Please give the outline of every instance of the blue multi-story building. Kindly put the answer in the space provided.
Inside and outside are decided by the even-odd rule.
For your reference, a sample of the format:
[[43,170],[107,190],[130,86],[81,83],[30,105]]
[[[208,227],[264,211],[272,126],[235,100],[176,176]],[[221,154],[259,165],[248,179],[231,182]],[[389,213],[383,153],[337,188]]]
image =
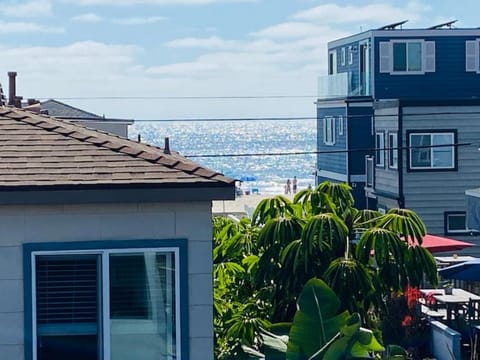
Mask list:
[[467,29],[453,28],[453,22],[422,29],[404,29],[405,21],[333,41],[328,44],[328,75],[320,77],[317,107],[318,140],[317,181],[329,180],[346,182],[352,186],[357,207],[387,209],[393,207],[409,207],[420,213],[431,233],[468,233],[465,221],[465,190],[480,186],[480,154],[477,150],[480,137],[480,28]]

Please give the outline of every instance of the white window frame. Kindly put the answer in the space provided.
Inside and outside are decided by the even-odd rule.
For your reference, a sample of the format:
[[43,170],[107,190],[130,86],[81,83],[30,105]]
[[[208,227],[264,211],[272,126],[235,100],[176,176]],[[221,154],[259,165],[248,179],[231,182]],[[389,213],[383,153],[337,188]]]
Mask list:
[[[393,39],[393,40],[381,42],[379,44],[379,73],[388,73],[392,75],[422,75],[428,72],[435,72],[436,63],[436,45],[434,41],[426,41],[423,39]],[[408,70],[408,43],[420,43],[421,49],[421,53],[420,58],[421,62],[421,66],[420,70]],[[399,43],[406,44],[406,62],[407,68],[406,70],[398,71],[394,70],[394,45]]]
[[398,152],[399,154],[398,145],[398,133],[396,132],[389,132],[388,135],[388,145],[389,149],[388,154],[389,152],[388,161],[388,167],[391,169],[398,169]]
[[352,45],[348,47],[348,64],[351,65],[353,64],[353,60],[354,46],[353,47]]
[[[452,170],[456,168],[455,158],[456,154],[456,149],[454,145],[455,141],[455,133],[452,131],[446,131],[444,132],[413,132],[409,133],[409,170],[415,171],[416,170]],[[431,136],[430,144],[433,144],[433,137],[438,135],[443,136],[447,135],[451,135],[451,150],[451,166],[434,166],[434,157],[435,147],[433,146],[423,149],[417,149],[413,148],[412,141],[412,136]],[[413,155],[412,151],[421,150],[426,152],[430,152],[430,166],[413,166]],[[443,147],[448,147],[447,145]]]
[[[464,233],[462,234],[469,232],[469,230],[467,226],[467,219],[466,212],[446,212],[445,215],[445,229],[447,234],[457,234]],[[464,220],[464,225],[465,225],[463,229],[450,229],[450,218],[453,217],[463,217],[465,221]]]
[[[83,250],[36,251],[31,252],[31,290],[32,341],[32,360],[37,360],[37,331],[36,288],[36,264],[35,260],[36,256],[53,255],[97,255],[101,257],[101,267],[100,274],[102,283],[107,285],[102,286],[101,316],[103,324],[108,324],[110,319],[110,290],[108,285],[110,282],[109,262],[111,254],[149,252],[162,252],[174,254],[175,270],[175,316],[176,322],[175,326],[176,336],[175,342],[176,352],[176,359],[182,359],[181,348],[181,341],[182,337],[181,330],[181,300],[180,296],[188,296],[188,294],[181,294],[180,273],[180,249],[176,247],[156,247],[154,248],[131,248]],[[102,360],[111,360],[111,337],[110,326],[104,326],[100,330],[102,337],[101,345],[103,346],[102,353],[103,355]]]
[[375,135],[375,163],[376,167],[385,167],[385,133],[383,132],[376,132]]
[[344,66],[346,65],[346,49],[347,48],[343,47],[341,49],[341,65]]
[[335,117],[329,116],[323,118],[323,140],[324,144],[329,145],[334,145],[335,143],[335,130],[336,124]]
[[337,121],[338,119],[338,134],[340,135],[344,135],[344,120],[343,116],[339,115],[341,116],[338,116]]

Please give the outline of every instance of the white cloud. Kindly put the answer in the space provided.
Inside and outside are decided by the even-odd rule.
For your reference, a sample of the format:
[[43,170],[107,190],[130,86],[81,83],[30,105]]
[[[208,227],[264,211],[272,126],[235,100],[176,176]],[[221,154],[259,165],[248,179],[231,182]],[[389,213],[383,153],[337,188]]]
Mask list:
[[216,49],[226,49],[233,48],[238,46],[238,42],[234,41],[228,41],[216,36],[212,36],[207,38],[197,38],[191,37],[187,38],[177,39],[167,42],[164,45],[168,47],[175,48],[193,48]]
[[0,34],[23,33],[29,33],[33,32],[44,33],[63,33],[65,29],[58,27],[54,27],[46,26],[34,23],[20,22],[6,22],[0,20]]
[[[197,55],[174,62],[162,62],[162,56],[157,57],[157,63],[151,55],[149,65],[142,64],[139,54],[144,49],[127,45],[112,45],[96,42],[83,42],[61,47],[46,47],[1,49],[0,68],[16,70],[19,74],[18,88],[19,94],[25,97],[124,96],[177,96],[260,95],[287,94],[316,96],[317,76],[326,74],[327,42],[355,33],[358,29],[358,24],[375,26],[408,18],[412,21],[415,11],[418,17],[429,10],[414,1],[398,7],[376,3],[363,6],[356,5],[346,6],[327,4],[294,14],[283,22],[260,28],[241,38],[229,38],[220,36],[220,30],[212,29],[212,33],[204,32],[204,28],[198,33],[209,34],[204,37],[194,35],[173,39],[162,44],[164,52],[174,49],[194,49],[190,53]],[[109,116],[138,118],[229,117],[314,114],[315,108],[310,98],[298,102],[292,101],[248,103],[241,100],[232,101],[206,100],[199,102],[151,101],[124,101],[116,103],[96,99],[72,104]],[[208,4],[219,0],[64,0],[72,3],[97,5],[168,4]],[[137,24],[142,19],[154,22],[164,20],[153,16],[128,21]],[[103,18],[107,22],[128,20]]]
[[227,3],[250,2],[254,2],[259,0],[62,0],[65,2],[83,6],[92,5],[109,5],[114,6],[147,5],[205,5],[217,3]]
[[152,16],[148,17],[141,17],[123,18],[113,19],[112,22],[123,25],[140,25],[151,24],[161,22],[167,20],[167,18],[162,16]]
[[72,17],[72,19],[73,21],[90,23],[100,22],[104,19],[103,18],[96,14],[92,13],[84,13],[86,14],[82,14]]
[[20,4],[12,2],[7,3],[0,6],[0,13],[7,16],[12,17],[37,17],[50,16],[52,13],[52,4],[51,0],[32,0]]
[[279,38],[298,38],[307,37],[324,34],[330,30],[328,27],[324,26],[317,25],[305,22],[287,22],[279,24],[261,30],[251,34],[258,37]]
[[[141,50],[137,47],[129,45],[109,45],[92,41],[85,41],[71,44],[67,46],[59,47],[49,47],[43,46],[29,47],[1,48],[2,56],[0,59],[0,67],[13,68],[18,69],[19,75],[23,72],[27,72],[36,76],[41,77],[46,76],[53,81],[58,73],[67,78],[75,78],[90,77],[90,74],[107,69],[111,69],[106,73],[120,70],[124,66],[133,64],[133,56]],[[56,80],[60,80],[65,81],[65,78],[58,77]]]
[[175,76],[179,75],[184,76],[194,76],[195,74],[199,74],[207,72],[216,71],[220,70],[218,64],[212,62],[210,63],[199,61],[192,62],[178,63],[160,66],[152,67],[146,70],[146,74]]
[[308,21],[325,24],[364,23],[366,22],[376,24],[381,24],[405,20],[415,21],[419,19],[424,12],[430,10],[430,7],[423,5],[415,1],[407,3],[405,7],[396,7],[389,4],[381,3],[373,3],[362,6],[358,5],[347,5],[343,6],[332,3],[323,4],[297,13],[292,16],[292,19]]

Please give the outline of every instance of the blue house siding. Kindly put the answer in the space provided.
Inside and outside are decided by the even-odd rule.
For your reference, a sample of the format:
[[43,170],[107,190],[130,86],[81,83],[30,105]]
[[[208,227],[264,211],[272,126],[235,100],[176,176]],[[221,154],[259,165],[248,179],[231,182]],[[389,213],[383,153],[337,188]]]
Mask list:
[[[349,153],[349,175],[361,175],[365,174],[365,156],[374,154],[372,150],[375,146],[372,131],[372,126],[373,108],[370,106],[348,106],[348,142],[350,150],[354,150]],[[364,150],[356,151],[359,149],[363,149]]]
[[[319,82],[319,100],[317,104],[318,136],[317,149],[320,153],[317,158],[317,168],[321,170],[319,175],[325,178],[337,176],[334,180],[348,182],[352,187],[357,206],[361,208],[365,206],[365,155],[374,155],[375,141],[375,131],[384,132],[384,145],[386,147],[390,132],[398,134],[398,141],[402,141],[403,132],[396,130],[402,128],[402,115],[398,116],[395,123],[385,129],[382,123],[376,124],[373,118],[373,104],[380,101],[387,100],[434,102],[439,106],[447,102],[452,106],[456,106],[453,102],[476,99],[480,99],[480,50],[480,29],[450,29],[439,27],[430,29],[382,29],[371,30],[333,41],[328,43],[328,54],[336,53],[336,68],[329,72],[329,77]],[[382,158],[379,158],[378,170],[374,174],[374,183],[378,180],[378,185],[385,185],[386,189],[376,194],[369,189],[370,202],[376,203],[377,197],[381,205],[393,205],[394,199],[389,199],[389,194],[401,196],[406,181],[402,172],[388,167],[390,153],[384,151],[385,168],[381,169]],[[335,144],[329,145],[324,144],[323,133],[323,118],[329,116],[342,116],[348,120],[345,125],[346,139],[337,138]],[[397,57],[400,63],[396,62],[397,72],[393,71],[393,42],[412,41],[421,40],[421,49],[411,45],[403,47],[403,56]],[[329,154],[321,153],[333,150],[348,150],[341,153]],[[398,152],[398,167],[402,166],[402,152]],[[395,174],[395,186],[386,181]],[[349,49],[352,49],[352,62],[349,63]],[[346,60],[342,63],[342,49],[344,50]],[[466,57],[467,41],[470,57]],[[385,120],[394,119],[385,115]]]
[[365,184],[365,156],[373,154],[374,143],[374,139],[372,135],[372,119],[373,109],[371,105],[371,101],[364,103],[350,103],[348,109],[348,148],[350,151],[348,154],[348,164],[349,182],[352,187],[352,194],[354,198],[356,207],[362,209],[367,207],[365,192],[364,190]]
[[[390,99],[394,98],[407,99],[456,99],[476,97],[480,96],[480,74],[466,71],[465,60],[465,41],[479,38],[474,36],[408,36],[406,32],[405,37],[378,37],[374,38],[375,60],[375,99]],[[435,72],[429,72],[422,74],[399,74],[379,73],[379,43],[392,40],[417,39],[435,42]]]
[[[321,107],[321,104],[317,109],[317,150],[319,153],[317,156],[317,169],[344,175],[347,176],[347,155],[345,151],[347,147],[347,129],[346,106],[332,107]],[[330,145],[325,144],[324,139],[324,118],[331,117],[335,119],[335,140],[334,144]],[[340,121],[343,121],[343,134],[340,134]],[[339,152],[329,153],[332,151],[337,151]]]

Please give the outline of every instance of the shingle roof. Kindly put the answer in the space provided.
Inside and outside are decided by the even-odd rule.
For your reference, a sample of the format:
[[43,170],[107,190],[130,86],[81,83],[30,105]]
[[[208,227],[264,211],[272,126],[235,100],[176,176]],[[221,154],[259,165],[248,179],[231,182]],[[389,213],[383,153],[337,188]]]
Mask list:
[[66,118],[81,118],[102,119],[102,117],[98,115],[75,107],[53,99],[49,99],[40,103],[42,108],[48,110],[48,115],[57,117]]
[[205,186],[232,185],[234,180],[216,172],[203,167],[175,153],[167,154],[160,148],[140,143],[43,115],[37,115],[26,111],[0,105],[0,189],[26,187],[58,186],[62,187],[75,186],[110,185],[133,186],[144,184],[151,186]]

